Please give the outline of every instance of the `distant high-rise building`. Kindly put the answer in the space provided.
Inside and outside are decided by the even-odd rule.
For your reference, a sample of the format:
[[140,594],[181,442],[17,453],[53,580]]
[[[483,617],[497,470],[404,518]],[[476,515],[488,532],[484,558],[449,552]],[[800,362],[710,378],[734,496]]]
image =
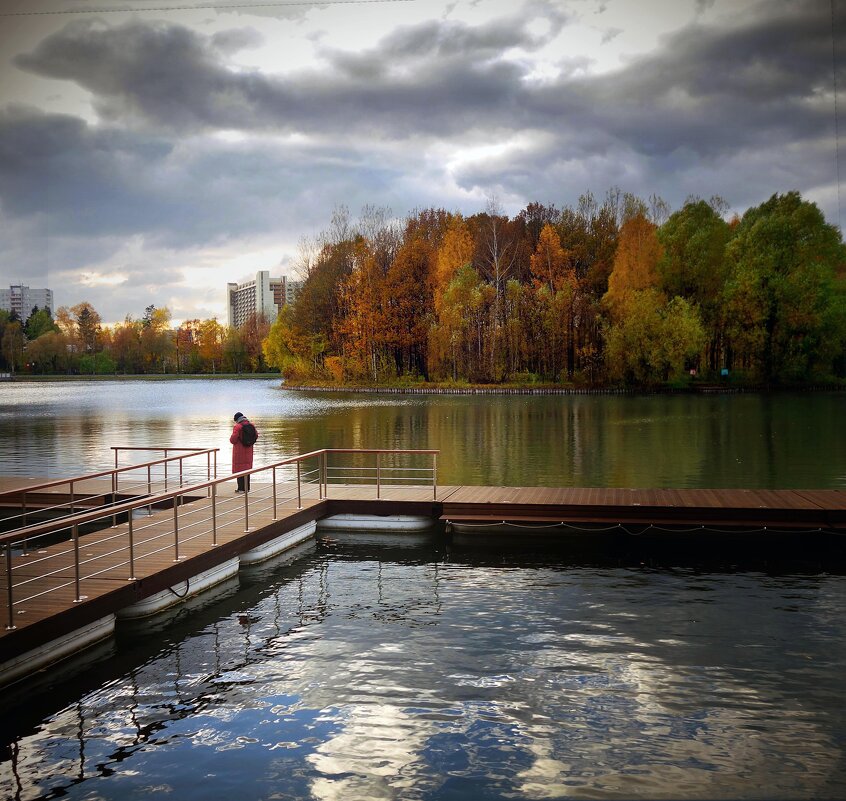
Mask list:
[[22,285],[10,285],[8,289],[0,289],[0,308],[10,312],[15,312],[24,321],[29,318],[34,307],[41,309],[46,308],[53,314],[53,291],[46,288],[32,288]]
[[269,271],[258,271],[255,279],[240,284],[234,283],[227,283],[227,321],[230,326],[239,327],[244,324],[251,314],[262,314],[272,323],[283,306],[294,301],[304,282],[290,280],[284,275],[278,279],[271,279]]
[[300,280],[301,281],[286,279],[283,275],[283,279],[285,282],[285,302],[288,304],[293,304],[300,292],[305,282]]
[[293,303],[300,291],[304,282],[292,280],[283,274],[279,280],[271,280],[271,287],[274,293],[274,299],[277,307],[280,311],[284,305]]
[[227,319],[229,325],[237,328],[243,325],[252,314],[263,315],[271,322],[275,319],[278,311],[271,286],[269,271],[258,271],[255,279],[240,284],[232,283],[227,283]]

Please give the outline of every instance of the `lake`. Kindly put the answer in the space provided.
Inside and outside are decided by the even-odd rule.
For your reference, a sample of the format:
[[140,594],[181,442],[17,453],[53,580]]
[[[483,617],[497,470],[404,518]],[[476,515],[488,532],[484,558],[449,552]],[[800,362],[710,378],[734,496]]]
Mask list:
[[[334,533],[285,557],[247,570],[210,593],[153,619],[118,624],[116,637],[0,693],[0,797],[12,799],[263,799],[473,801],[558,798],[621,799],[846,798],[846,566],[801,559],[794,542],[778,560],[743,558],[698,546],[640,553],[640,537],[627,537],[625,550],[576,536],[558,541],[462,542],[437,534],[427,537]],[[0,384],[0,435],[4,475],[67,476],[112,465],[111,445],[220,446],[226,468],[233,412],[246,412],[260,429],[256,465],[323,447],[440,448],[439,483],[561,486],[843,488],[846,482],[842,393],[696,396],[376,396],[284,392],[274,380]]]
[[846,392],[712,395],[434,396],[297,393],[283,391],[276,379],[28,383],[0,384],[0,448],[3,454],[1,474],[63,477],[111,466],[111,445],[183,445],[221,448],[221,465],[228,465],[233,414],[240,410],[256,423],[262,435],[256,447],[256,466],[309,450],[334,447],[439,449],[439,483],[519,486],[825,488],[846,488]]

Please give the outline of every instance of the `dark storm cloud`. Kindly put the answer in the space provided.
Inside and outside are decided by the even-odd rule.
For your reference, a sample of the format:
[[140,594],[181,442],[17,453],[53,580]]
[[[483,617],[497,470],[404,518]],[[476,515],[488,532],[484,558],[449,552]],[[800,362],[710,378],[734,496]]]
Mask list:
[[[539,48],[559,31],[564,19],[541,3],[537,4],[549,28],[544,34],[531,34],[530,19],[507,18],[476,27],[444,20],[401,29],[385,38],[378,48],[357,55],[324,49],[324,69],[278,77],[230,69],[219,51],[220,34],[211,38],[177,25],[136,21],[110,28],[97,21],[76,21],[42,42],[32,53],[16,57],[15,65],[41,76],[74,81],[92,93],[97,111],[107,121],[137,118],[171,130],[190,131],[210,128],[288,131],[363,131],[390,138],[426,132],[432,135],[463,130],[483,103],[501,110],[504,101],[521,93],[524,68],[494,58],[509,48]],[[247,42],[242,31],[230,46]]]
[[[287,219],[289,226],[300,225],[312,213],[311,223],[326,218],[325,198],[370,193],[370,198],[389,194],[398,174],[383,157],[379,168],[355,151],[259,142],[237,144],[206,139],[177,143],[140,132],[129,132],[106,126],[90,126],[76,118],[17,107],[0,111],[0,207],[9,219],[41,218],[52,236],[116,237],[144,233],[152,243],[174,247],[222,241],[232,237],[279,229]],[[289,210],[293,204],[299,209],[296,223]]]
[[[595,77],[575,76],[566,71],[554,84],[526,81],[528,66],[519,60],[501,60],[500,55],[511,48],[537,49],[560,31],[566,20],[543,3],[530,6],[536,13],[495,20],[475,27],[444,18],[398,29],[369,50],[355,52],[321,49],[323,69],[277,76],[229,69],[222,53],[251,43],[251,34],[242,30],[209,38],[174,24],[134,22],[112,28],[93,22],[76,22],[42,42],[34,52],[16,59],[18,66],[43,76],[72,80],[91,91],[104,119],[126,121],[129,114],[170,130],[229,129],[361,134],[385,140],[493,132],[498,136],[527,128],[567,135],[580,151],[596,154],[615,143],[649,157],[662,159],[682,147],[706,159],[741,148],[809,140],[824,134],[831,122],[831,104],[819,98],[831,85],[831,19],[827,3],[820,2],[778,6],[733,29],[694,24],[664,40],[662,48],[616,72]],[[531,21],[546,19],[548,31],[534,35]],[[843,48],[845,32],[838,30],[836,47]]]
[[136,224],[128,222],[133,218],[146,221],[157,213],[141,190],[144,176],[151,167],[169,156],[173,146],[166,141],[108,128],[93,129],[77,118],[65,115],[49,115],[23,107],[9,107],[0,111],[0,201],[6,214],[12,217],[35,215],[52,215],[59,234],[66,228],[96,234],[106,231],[118,233]]

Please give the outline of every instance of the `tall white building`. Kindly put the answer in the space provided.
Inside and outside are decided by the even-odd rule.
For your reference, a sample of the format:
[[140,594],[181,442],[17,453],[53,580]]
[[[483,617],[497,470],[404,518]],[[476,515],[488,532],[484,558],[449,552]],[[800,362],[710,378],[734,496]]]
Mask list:
[[227,321],[230,326],[239,327],[253,314],[263,314],[271,324],[275,320],[279,310],[287,303],[293,303],[302,286],[303,281],[292,281],[283,275],[278,279],[271,279],[269,271],[258,271],[255,279],[241,284],[227,283]]
[[277,307],[280,311],[285,304],[293,304],[304,282],[292,280],[283,274],[279,280],[271,280],[271,287],[274,293],[274,299]]
[[46,307],[52,315],[54,311],[52,290],[45,288],[32,288],[22,285],[10,285],[8,289],[0,289],[0,308],[10,312],[16,312],[23,322],[30,316],[34,307],[42,309]]
[[240,283],[227,283],[227,320],[229,326],[238,327],[244,324],[252,314],[263,315],[272,323],[275,319],[278,311],[271,286],[269,271],[259,271],[254,280]]

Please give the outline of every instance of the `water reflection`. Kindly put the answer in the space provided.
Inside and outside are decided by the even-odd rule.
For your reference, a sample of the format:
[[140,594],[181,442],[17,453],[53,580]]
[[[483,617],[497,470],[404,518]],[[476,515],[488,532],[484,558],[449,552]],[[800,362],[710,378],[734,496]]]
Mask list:
[[[846,418],[842,413],[843,393],[697,396],[397,396],[290,393],[279,389],[278,381],[188,380],[161,382],[10,384],[0,387],[0,445],[4,452],[3,474],[64,476],[110,465],[110,444],[158,445],[182,443],[222,449],[222,466],[228,462],[232,411],[247,408],[263,434],[257,446],[257,464],[324,447],[440,448],[440,483],[521,486],[720,487],[846,487],[846,451],[838,445],[846,438]],[[16,423],[25,416],[27,426]]]
[[846,652],[846,580],[843,576],[705,572],[687,567],[660,570],[574,563],[553,554],[455,551],[437,543],[411,548],[337,539],[292,564],[254,569],[239,588],[187,617],[176,617],[158,630],[123,629],[115,657],[18,705],[4,701],[5,761],[0,764],[0,788],[9,798],[70,797],[123,798],[167,792],[182,798],[501,798],[622,797],[675,798],[759,797],[786,798],[843,797],[846,786],[842,747],[846,734],[841,675]]

